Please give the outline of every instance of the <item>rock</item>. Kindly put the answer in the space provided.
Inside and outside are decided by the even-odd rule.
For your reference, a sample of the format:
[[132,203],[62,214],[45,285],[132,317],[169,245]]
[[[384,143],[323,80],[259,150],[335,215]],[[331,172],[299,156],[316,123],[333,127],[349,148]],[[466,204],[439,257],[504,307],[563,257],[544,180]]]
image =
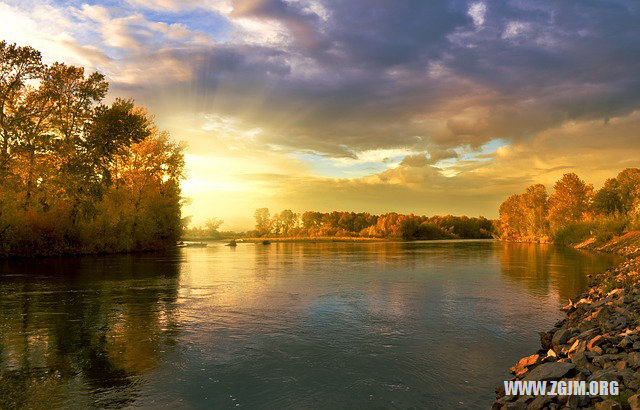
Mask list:
[[631,340],[628,336],[624,336],[619,343],[618,346],[624,348],[628,347],[632,345],[632,341]]
[[625,360],[621,360],[616,363],[615,366],[616,371],[621,372],[627,367],[627,363]]
[[588,378],[588,382],[597,381],[605,381],[609,382],[618,380],[618,376],[614,369],[603,369],[595,372]]
[[547,357],[550,357],[557,358],[557,355],[554,350],[550,349],[547,352]]
[[527,408],[527,404],[523,401],[516,401],[518,402],[507,403],[506,408],[508,410],[526,410]]
[[553,334],[549,332],[541,332],[539,333],[540,337],[540,340],[542,349],[547,350],[551,348],[552,347],[552,343]]
[[631,410],[640,410],[640,394],[636,394],[630,397],[629,397],[628,401]]
[[605,338],[601,335],[598,335],[593,338],[587,343],[587,350],[592,351],[594,351],[594,347],[599,346],[605,342]]
[[528,356],[524,358],[520,359],[516,365],[510,369],[512,373],[519,377],[528,371],[528,367],[532,366],[538,363],[540,359],[540,355],[534,354],[535,355]]
[[560,329],[553,335],[551,343],[553,347],[566,343],[569,338],[571,335],[571,331],[567,329]]
[[590,362],[584,352],[578,352],[573,354],[571,358],[571,362],[577,366],[578,366],[586,368],[590,363]]
[[622,408],[619,403],[616,402],[610,399],[608,399],[603,401],[596,404],[594,408],[597,410],[622,410]]
[[527,409],[530,410],[541,410],[543,409],[553,400],[554,396],[548,396],[543,395],[539,396],[536,396],[528,405]]
[[627,358],[627,362],[629,366],[635,369],[639,368],[640,366],[640,353],[638,352],[632,352],[628,354]]
[[558,379],[566,375],[571,370],[575,369],[575,365],[571,363],[563,362],[547,362],[539,365],[532,370],[528,373],[524,380],[553,380]]

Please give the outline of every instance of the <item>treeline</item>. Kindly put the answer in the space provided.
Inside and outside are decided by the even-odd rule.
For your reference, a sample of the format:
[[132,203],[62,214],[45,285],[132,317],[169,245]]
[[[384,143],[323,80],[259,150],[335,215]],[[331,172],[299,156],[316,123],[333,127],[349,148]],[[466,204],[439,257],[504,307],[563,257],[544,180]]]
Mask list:
[[594,190],[593,186],[580,179],[575,173],[568,173],[555,183],[553,193],[549,196],[544,185],[540,184],[529,186],[523,194],[510,196],[501,205],[499,211],[500,236],[504,239],[526,241],[552,241],[563,244],[575,244],[592,237],[598,242],[604,242],[626,230],[638,228],[640,220],[640,170],[636,168],[626,168],[614,178],[608,179],[600,190]]
[[271,215],[267,208],[262,208],[255,211],[254,217],[256,221],[255,234],[260,237],[280,236],[287,237],[351,237],[416,239],[483,239],[492,238],[494,231],[494,225],[491,221],[483,217],[478,218],[462,216],[417,216],[412,214],[406,215],[395,213],[376,215],[364,212],[359,213],[334,211],[327,213],[308,211],[300,214],[287,210]]
[[0,41],[0,255],[43,255],[112,252],[155,249],[174,244],[181,232],[179,180],[182,176],[184,163],[182,146],[172,143],[167,133],[158,130],[149,114],[130,100],[117,99],[110,106],[102,103],[109,88],[104,76],[98,73],[86,75],[83,68],[57,63],[50,65],[43,64],[40,52],[30,47],[21,47]]

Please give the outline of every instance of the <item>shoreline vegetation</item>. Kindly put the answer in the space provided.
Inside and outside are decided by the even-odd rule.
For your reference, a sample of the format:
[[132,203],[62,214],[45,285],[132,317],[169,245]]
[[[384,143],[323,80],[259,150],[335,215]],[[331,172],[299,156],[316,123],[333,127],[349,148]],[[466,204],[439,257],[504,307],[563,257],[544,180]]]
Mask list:
[[172,142],[168,134],[156,128],[152,115],[131,100],[117,99],[110,105],[103,104],[109,86],[102,74],[96,73],[86,75],[83,68],[59,63],[43,64],[40,52],[30,47],[21,47],[0,42],[0,256],[43,256],[129,252],[161,249],[175,245],[182,232],[180,183],[184,167],[183,146]]
[[497,237],[495,221],[482,217],[452,216],[420,216],[412,214],[399,214],[394,212],[378,215],[362,212],[335,211],[326,213],[311,211],[296,213],[288,209],[272,215],[267,207],[255,210],[254,216],[256,223],[254,231],[245,232],[221,232],[217,229],[224,223],[219,218],[211,218],[201,227],[193,227],[185,230],[181,240],[203,240],[234,239],[284,241],[301,240],[308,241],[335,240],[345,241],[398,240],[482,239],[491,239]]
[[601,397],[556,395],[552,396],[505,395],[504,386],[497,386],[493,409],[546,409],[567,408],[640,409],[640,302],[640,171],[635,168],[628,168],[619,173],[617,177],[608,179],[600,190],[595,191],[575,174],[566,174],[556,183],[554,192],[549,198],[543,185],[530,186],[522,195],[512,195],[500,207],[500,225],[501,239],[508,241],[531,242],[553,242],[557,245],[621,255],[626,259],[615,267],[592,277],[586,292],[571,299],[563,309],[567,315],[549,331],[540,333],[541,349],[531,355],[518,360],[510,370],[514,376],[511,380],[538,381],[618,381],[620,395]]

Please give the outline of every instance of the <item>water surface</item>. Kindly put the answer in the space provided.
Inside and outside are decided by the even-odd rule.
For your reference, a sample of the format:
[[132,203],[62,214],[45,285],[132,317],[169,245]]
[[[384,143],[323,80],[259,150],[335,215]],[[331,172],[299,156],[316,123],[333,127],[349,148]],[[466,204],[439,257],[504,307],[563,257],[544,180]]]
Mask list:
[[510,376],[507,371],[516,359],[539,349],[538,331],[549,329],[561,316],[560,305],[586,288],[586,274],[602,271],[614,263],[613,257],[542,245],[510,244],[488,241],[445,241],[400,243],[304,243],[242,244],[232,249],[216,242],[205,248],[180,249],[172,253],[0,261],[0,408],[102,407],[271,408],[490,408],[494,387]]

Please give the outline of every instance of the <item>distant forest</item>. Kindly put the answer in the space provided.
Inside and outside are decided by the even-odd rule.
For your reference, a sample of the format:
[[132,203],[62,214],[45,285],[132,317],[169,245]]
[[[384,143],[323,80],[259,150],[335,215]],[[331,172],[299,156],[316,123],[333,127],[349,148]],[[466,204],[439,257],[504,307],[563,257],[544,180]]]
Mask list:
[[184,165],[183,148],[171,141],[167,133],[158,130],[149,114],[130,100],[117,99],[110,105],[102,104],[109,86],[100,73],[86,75],[83,68],[57,63],[50,65],[43,64],[41,54],[31,47],[21,47],[0,41],[0,255],[45,255],[114,252],[155,249],[174,245],[181,234],[180,185]]
[[[407,240],[424,239],[488,239],[494,236],[494,224],[484,217],[448,216],[417,216],[412,214],[406,215],[395,213],[376,215],[364,212],[359,213],[335,211],[326,213],[310,211],[298,214],[288,209],[271,215],[268,208],[260,208],[255,211],[254,216],[256,223],[255,230],[245,235],[260,237],[318,237],[369,238],[394,238]],[[186,231],[186,237],[196,238],[200,237],[217,238],[234,236],[231,232],[222,233],[217,230],[222,223],[220,219],[210,219],[203,228],[193,228]]]
[[640,170],[636,168],[626,168],[615,177],[607,179],[602,188],[597,191],[574,173],[568,173],[555,183],[553,193],[549,196],[544,185],[539,184],[528,187],[524,193],[508,197],[499,207],[499,229],[502,238],[507,240],[552,242],[565,245],[577,244],[591,238],[597,243],[603,243],[615,236],[630,230],[640,229]]

